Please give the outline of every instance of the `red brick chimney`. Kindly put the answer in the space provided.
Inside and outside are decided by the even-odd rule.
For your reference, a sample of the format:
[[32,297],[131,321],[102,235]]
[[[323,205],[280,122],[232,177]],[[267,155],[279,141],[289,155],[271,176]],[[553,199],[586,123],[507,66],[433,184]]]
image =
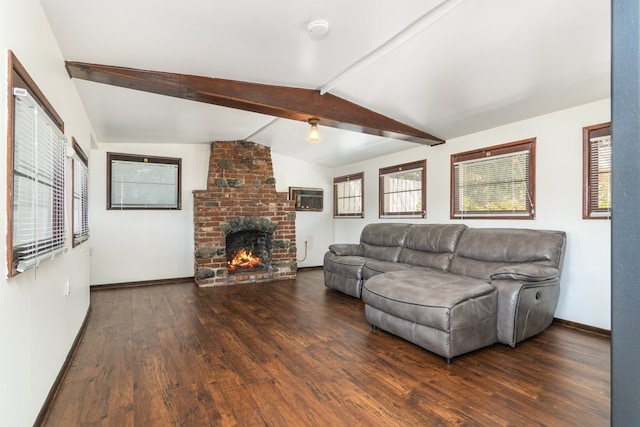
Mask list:
[[[212,142],[208,175],[207,190],[194,190],[195,280],[199,286],[218,286],[238,283],[263,282],[295,278],[297,269],[295,231],[295,216],[294,201],[288,200],[288,193],[276,193],[270,148],[250,142],[240,141]],[[229,234],[253,230],[273,232],[270,265],[261,269],[229,273],[227,266],[226,239]]]

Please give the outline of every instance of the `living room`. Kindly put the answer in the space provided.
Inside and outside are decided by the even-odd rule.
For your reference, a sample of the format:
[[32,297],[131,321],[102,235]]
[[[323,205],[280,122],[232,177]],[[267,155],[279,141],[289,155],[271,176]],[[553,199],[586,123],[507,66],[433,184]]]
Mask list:
[[[210,140],[150,143],[120,135],[120,142],[97,136],[104,124],[91,121],[89,111],[97,105],[85,105],[78,89],[93,83],[70,79],[63,62],[84,59],[65,55],[40,1],[11,0],[0,7],[0,48],[13,52],[64,120],[64,135],[75,138],[89,158],[89,240],[36,268],[3,280],[0,292],[2,344],[11,349],[0,356],[0,418],[12,425],[30,425],[35,420],[70,351],[89,309],[90,286],[194,277],[193,191],[206,190],[210,142],[225,140],[226,134]],[[557,94],[557,108],[504,122],[473,124],[481,119],[467,118],[474,130],[446,138],[446,143],[431,146],[384,139],[383,143],[398,148],[365,160],[350,159],[346,164],[322,158],[322,143],[327,143],[335,129],[319,124],[326,139],[312,146],[306,140],[307,123],[297,123],[304,154],[294,158],[272,147],[273,172],[277,191],[287,193],[292,186],[324,190],[324,209],[319,212],[295,212],[298,268],[319,267],[330,243],[357,242],[362,228],[369,223],[392,220],[379,218],[378,176],[381,168],[426,159],[426,218],[393,221],[429,223],[463,222],[474,227],[507,227],[564,230],[568,238],[556,318],[605,332],[612,330],[611,223],[609,219],[583,219],[583,128],[612,121],[612,101],[608,71],[595,70],[597,75],[587,82],[578,82],[573,74],[565,76],[566,86],[549,89]],[[452,154],[523,140],[536,137],[535,220],[452,220],[450,213],[450,171]],[[107,210],[107,155],[114,152],[182,159],[181,209],[163,211]],[[364,218],[333,219],[333,178],[364,172]],[[572,106],[561,104],[571,85],[581,83],[599,88]],[[593,2],[591,14],[599,15],[606,35],[610,30],[610,5]],[[510,118],[514,105],[493,105],[493,111]],[[256,144],[278,128],[257,135]],[[119,97],[127,100],[126,89],[117,88]],[[2,69],[3,80],[8,81],[7,66]],[[6,102],[2,105],[2,116],[8,117]],[[9,134],[7,123],[3,123],[5,134]],[[4,87],[2,95],[11,98]],[[246,133],[233,139],[249,137]],[[261,118],[258,123],[270,123]]]

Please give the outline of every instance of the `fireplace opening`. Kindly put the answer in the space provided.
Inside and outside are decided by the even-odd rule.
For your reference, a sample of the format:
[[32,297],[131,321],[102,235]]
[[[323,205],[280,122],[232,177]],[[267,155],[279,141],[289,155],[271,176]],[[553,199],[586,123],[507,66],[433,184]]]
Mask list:
[[261,231],[251,230],[245,230],[229,234],[226,238],[227,270],[231,273],[239,271],[267,269],[271,269],[272,243],[272,235]]

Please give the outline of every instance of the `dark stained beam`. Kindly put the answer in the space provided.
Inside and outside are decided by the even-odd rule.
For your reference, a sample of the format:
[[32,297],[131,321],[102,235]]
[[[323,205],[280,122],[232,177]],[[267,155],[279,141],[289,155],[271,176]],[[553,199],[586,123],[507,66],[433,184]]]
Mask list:
[[294,120],[305,121],[314,117],[320,119],[320,125],[360,132],[428,145],[434,145],[444,143],[442,139],[330,94],[321,95],[318,90],[269,85],[199,76],[152,71],[105,65],[66,61],[66,67],[70,77],[158,94],[180,98]]

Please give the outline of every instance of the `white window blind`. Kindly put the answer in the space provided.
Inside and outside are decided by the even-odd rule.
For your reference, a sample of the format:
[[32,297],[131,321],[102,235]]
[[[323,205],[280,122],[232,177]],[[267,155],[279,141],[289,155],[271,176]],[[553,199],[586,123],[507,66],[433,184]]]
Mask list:
[[18,95],[14,95],[13,181],[12,239],[13,263],[16,270],[20,272],[37,265],[41,261],[51,258],[65,250],[64,180],[65,176],[65,136],[34,99],[23,91],[17,90]]
[[[73,240],[74,246],[79,244],[88,239],[89,235],[88,216],[88,169],[86,156],[79,148],[74,145],[76,152],[73,158]],[[79,151],[82,155],[78,155]]]
[[610,135],[600,137],[595,137],[590,139],[589,175],[589,215],[592,217],[610,217],[611,207],[611,139]]
[[485,151],[481,155],[461,160],[453,160],[453,218],[498,216],[517,217],[523,216],[531,217],[533,213],[533,207],[531,185],[531,152],[526,146],[520,151],[516,151],[500,154],[500,150],[495,150],[495,154],[490,151]]

